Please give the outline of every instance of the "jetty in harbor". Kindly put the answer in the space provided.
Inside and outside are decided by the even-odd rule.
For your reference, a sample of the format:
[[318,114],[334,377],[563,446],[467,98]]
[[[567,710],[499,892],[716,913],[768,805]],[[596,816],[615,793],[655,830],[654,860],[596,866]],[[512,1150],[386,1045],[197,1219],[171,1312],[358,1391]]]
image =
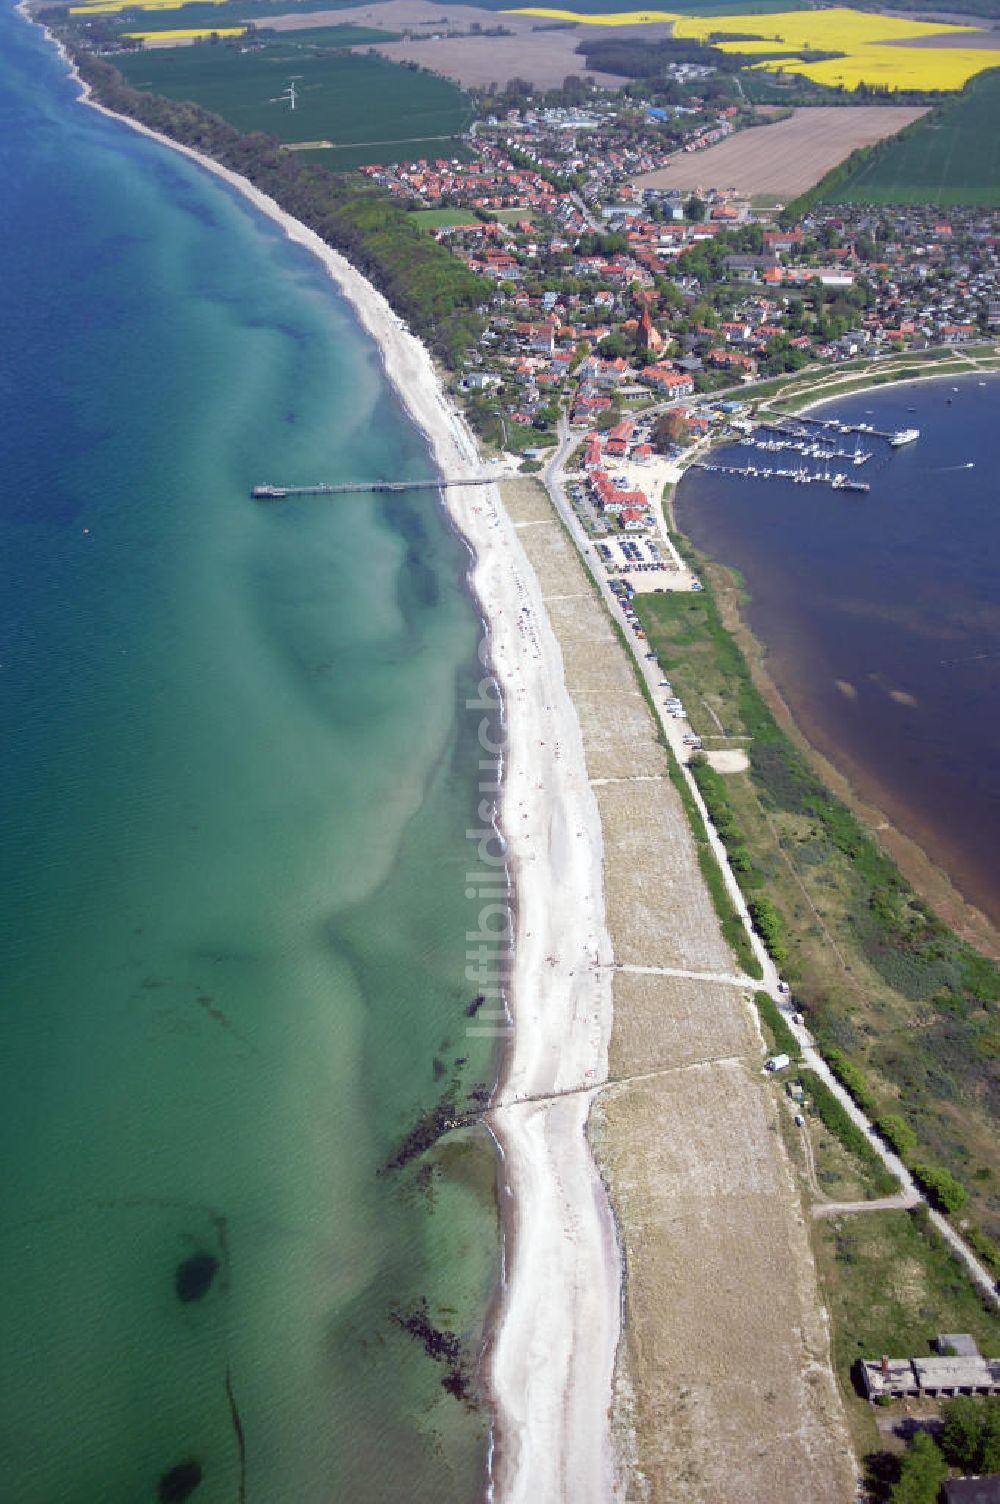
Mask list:
[[852,479],[843,472],[832,472],[828,469],[812,471],[807,466],[771,468],[754,465],[727,465],[696,460],[691,467],[708,472],[754,479],[780,479],[803,485],[816,484],[828,484],[835,490],[866,494],[871,490],[868,483]]
[[396,493],[417,490],[436,490],[462,486],[483,486],[495,483],[499,477],[494,474],[490,475],[430,479],[353,481],[337,483],[319,483],[308,485],[279,485],[264,483],[253,486],[251,494],[253,499],[265,501],[286,499],[292,497],[318,495],[334,495],[371,492],[383,492]]
[[[784,433],[801,434],[804,426],[836,435],[856,435],[884,440],[890,443],[901,438],[901,432],[876,429],[872,424],[861,421],[844,421],[834,417],[821,418],[805,413],[790,415],[769,413],[764,407],[758,413],[762,425]],[[904,430],[906,434],[916,438],[919,430]]]
[[740,438],[738,442],[744,447],[771,453],[796,452],[808,458],[814,458],[826,461],[837,459],[845,460],[856,466],[866,463],[872,458],[873,451],[861,449],[859,442],[854,449],[829,447],[837,442],[824,436],[816,437],[803,436],[801,432],[783,429],[777,437],[759,437],[760,431]]

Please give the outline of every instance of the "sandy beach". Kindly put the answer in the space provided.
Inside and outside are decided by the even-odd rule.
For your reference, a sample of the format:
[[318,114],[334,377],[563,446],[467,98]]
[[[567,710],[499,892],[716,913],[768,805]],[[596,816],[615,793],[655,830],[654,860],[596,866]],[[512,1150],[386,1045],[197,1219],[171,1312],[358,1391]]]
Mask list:
[[[600,821],[587,774],[578,719],[565,687],[561,654],[546,617],[539,587],[495,486],[447,490],[447,510],[473,552],[471,580],[489,635],[490,665],[505,703],[507,732],[500,820],[517,897],[514,974],[509,998],[515,1027],[490,1120],[501,1155],[501,1195],[506,1230],[503,1282],[484,1366],[495,1412],[488,1497],[502,1504],[538,1499],[606,1500],[613,1495],[609,1408],[620,1313],[620,1263],[613,1218],[585,1133],[594,1087],[605,1078],[611,1025],[610,950],[604,915]],[[481,473],[482,464],[471,433],[441,390],[430,355],[385,300],[347,260],[245,179],[204,156],[98,104],[61,48],[85,103],[191,159],[232,186],[318,258],[380,350],[385,368],[410,416],[426,437],[442,475]]]
[[[507,509],[518,522],[563,656],[565,682],[578,712],[602,833],[607,923],[614,953],[614,1025],[609,1048],[609,1083],[595,1101],[587,1127],[613,1200],[624,1257],[626,1322],[614,1369],[613,1440],[625,1497],[660,1504],[676,1501],[841,1504],[854,1497],[855,1472],[805,1218],[781,1133],[782,1093],[763,1069],[764,1047],[751,997],[758,984],[739,972],[700,874],[694,840],[649,708],[609,614],[601,610],[567,522],[540,485],[529,478],[503,486]],[[764,965],[766,984],[777,991],[773,966]],[[652,689],[658,672],[641,658]]]

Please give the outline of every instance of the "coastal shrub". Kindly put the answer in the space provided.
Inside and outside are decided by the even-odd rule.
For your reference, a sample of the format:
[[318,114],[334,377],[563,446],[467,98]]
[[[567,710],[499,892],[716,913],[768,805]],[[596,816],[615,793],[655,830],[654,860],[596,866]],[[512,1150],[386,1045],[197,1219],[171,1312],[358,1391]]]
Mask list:
[[697,806],[691,801],[689,818],[696,819],[702,830],[702,840],[697,842],[699,867],[713,903],[724,938],[734,952],[745,974],[759,981],[762,975],[762,968],[754,953],[743,922],[732,902],[717,861],[708,843]]
[[780,913],[770,898],[761,893],[749,898],[747,905],[751,919],[769,954],[778,966],[782,965],[787,958],[787,950],[783,939],[784,923]]
[[884,1114],[876,1120],[876,1128],[882,1137],[896,1153],[902,1157],[911,1152],[917,1146],[918,1136],[911,1126],[902,1116],[895,1114]]
[[1000,1276],[1000,1249],[987,1235],[977,1228],[970,1228],[965,1230],[965,1237],[970,1246],[983,1263],[996,1274]]
[[962,984],[965,989],[984,1002],[1000,1002],[1000,970],[995,963],[969,949],[962,957]]
[[927,1431],[917,1430],[902,1461],[898,1479],[889,1493],[890,1504],[937,1504],[941,1487],[949,1469],[939,1448]]
[[940,1443],[945,1459],[953,1467],[971,1475],[986,1476],[1000,1472],[1000,1397],[976,1398],[969,1396],[957,1396],[943,1404]]
[[791,754],[791,747],[774,738],[761,737],[755,734],[750,750],[750,769],[761,801],[768,807],[798,814],[805,813],[802,778]]
[[732,806],[725,780],[708,762],[702,753],[697,753],[689,760],[689,768],[700,792],[713,825],[726,850],[730,866],[745,897],[762,887],[766,875],[754,862]]
[[883,933],[862,932],[867,958],[883,980],[912,1001],[926,1001],[940,993],[961,988],[961,968],[959,958],[942,953],[932,942],[915,939],[907,943],[890,943]]
[[775,1053],[787,1053],[792,1060],[797,1059],[800,1053],[800,1047],[786,1020],[772,997],[761,989],[754,993],[754,1000],[762,1020],[770,1034]]
[[862,1070],[857,1066],[837,1047],[829,1046],[824,1050],[824,1056],[831,1070],[859,1107],[870,1115],[876,1107],[876,1101],[868,1086]]
[[911,1172],[915,1181],[933,1205],[938,1209],[950,1215],[957,1213],[964,1205],[968,1197],[968,1193],[963,1185],[947,1170],[941,1167],[923,1163],[911,1165]]
[[737,824],[722,775],[712,768],[703,754],[696,754],[690,761],[689,766],[695,782],[701,794],[715,829],[726,846],[741,847],[745,839]]
[[808,817],[819,825],[821,836],[847,859],[863,905],[867,894],[865,921],[857,928],[867,957],[893,986],[902,983],[907,996],[925,996],[952,978],[944,957],[922,957],[912,948],[940,933],[939,922],[915,904],[912,892],[892,863],[849,810],[833,798],[792,745],[784,740],[772,720],[772,734],[764,738],[758,716],[771,714],[758,695],[752,730],[755,739],[750,750],[751,776],[765,806]]
[[899,1188],[897,1180],[885,1166],[863,1132],[854,1122],[823,1080],[810,1070],[803,1070],[799,1076],[810,1100],[812,1109],[827,1128],[851,1154],[859,1160],[867,1173],[873,1194],[878,1197],[894,1194]]

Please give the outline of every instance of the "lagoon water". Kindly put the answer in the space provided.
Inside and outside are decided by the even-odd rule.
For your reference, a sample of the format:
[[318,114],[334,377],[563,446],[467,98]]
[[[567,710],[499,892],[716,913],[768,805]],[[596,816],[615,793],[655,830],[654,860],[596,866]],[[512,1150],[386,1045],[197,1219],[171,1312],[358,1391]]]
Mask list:
[[195,1481],[198,1504],[471,1499],[478,1497],[487,1443],[485,1418],[444,1391],[442,1368],[392,1318],[420,1307],[477,1351],[498,1262],[493,1155],[484,1135],[431,1157],[425,1174],[378,1172],[455,1070],[463,1093],[493,1077],[495,1041],[469,1033],[463,947],[476,918],[466,887],[477,793],[477,722],[462,707],[477,674],[478,615],[465,587],[466,554],[431,493],[261,506],[247,499],[250,483],[427,473],[428,453],[389,390],[374,350],[318,265],[220,182],[170,151],[75,103],[76,90],[38,30],[0,10],[0,335],[0,643],[3,1001],[0,1046],[2,1144],[0,1420],[3,1495],[24,1504],[142,1504]]
[[[812,413],[868,423],[877,429],[920,428],[920,440],[902,449],[861,437],[874,458],[854,473],[872,485],[868,495],[693,472],[677,493],[678,523],[699,548],[743,573],[750,596],[748,621],[767,649],[769,670],[807,737],[944,869],[962,893],[1000,924],[1000,782],[1000,522],[996,486],[1000,424],[1000,378],[968,376],[879,390],[830,401]],[[772,468],[790,460],[737,447],[723,452]]]

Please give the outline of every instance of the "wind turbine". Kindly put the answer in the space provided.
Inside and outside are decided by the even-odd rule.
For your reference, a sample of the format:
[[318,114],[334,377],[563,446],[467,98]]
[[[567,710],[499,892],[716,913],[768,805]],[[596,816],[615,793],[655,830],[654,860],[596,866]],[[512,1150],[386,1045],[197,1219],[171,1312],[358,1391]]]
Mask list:
[[292,81],[280,97],[289,99],[290,109],[294,112],[296,101],[296,91],[294,81]]

